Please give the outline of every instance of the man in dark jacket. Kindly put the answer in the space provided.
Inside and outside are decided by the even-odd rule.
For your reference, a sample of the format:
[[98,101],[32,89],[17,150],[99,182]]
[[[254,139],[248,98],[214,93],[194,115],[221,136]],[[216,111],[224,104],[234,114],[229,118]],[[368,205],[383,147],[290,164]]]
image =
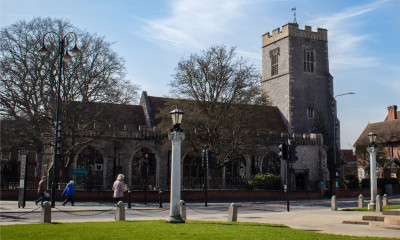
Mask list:
[[64,196],[66,195],[67,197],[63,204],[64,207],[69,200],[71,202],[71,206],[74,206],[74,181],[70,181],[67,185],[65,189],[62,194]]

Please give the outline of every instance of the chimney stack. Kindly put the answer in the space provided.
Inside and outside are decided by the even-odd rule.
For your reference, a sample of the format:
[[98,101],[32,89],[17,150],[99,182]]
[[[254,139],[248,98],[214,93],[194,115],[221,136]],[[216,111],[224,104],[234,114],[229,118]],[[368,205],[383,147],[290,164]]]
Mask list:
[[387,107],[388,111],[388,115],[387,119],[389,120],[398,119],[397,112],[397,107],[396,105],[392,105],[392,106]]

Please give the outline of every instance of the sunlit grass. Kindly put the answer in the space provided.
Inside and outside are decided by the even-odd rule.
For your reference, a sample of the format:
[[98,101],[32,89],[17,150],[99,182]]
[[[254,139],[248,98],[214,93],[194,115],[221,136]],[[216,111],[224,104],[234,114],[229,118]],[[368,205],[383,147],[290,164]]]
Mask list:
[[[368,207],[365,207],[361,208],[349,208],[339,209],[342,211],[371,211],[375,212],[376,210],[374,209],[368,210]],[[400,205],[386,205],[385,207],[384,205],[382,209],[385,210],[396,209],[400,209]]]
[[15,225],[1,226],[1,240],[14,239],[42,239],[98,239],[102,240],[111,239],[149,239],[153,240],[158,239],[247,239],[317,239],[377,239],[375,238],[357,237],[326,234],[292,229],[284,225],[255,223],[241,223],[190,221],[190,220],[183,224],[172,224],[160,220],[156,221],[131,221],[84,223],[58,223]]

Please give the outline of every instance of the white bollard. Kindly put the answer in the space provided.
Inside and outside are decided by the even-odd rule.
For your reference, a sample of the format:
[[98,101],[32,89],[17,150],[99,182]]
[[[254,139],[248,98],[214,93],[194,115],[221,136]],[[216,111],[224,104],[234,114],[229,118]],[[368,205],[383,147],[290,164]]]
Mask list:
[[44,202],[41,213],[41,223],[51,223],[51,204],[47,201],[45,202]]
[[117,204],[117,206],[115,214],[115,220],[118,221],[125,221],[125,206],[123,202],[124,201],[119,201]]
[[337,200],[335,195],[333,195],[331,199],[331,211],[337,211],[338,207],[337,204]]
[[228,218],[228,222],[235,222],[237,221],[238,207],[235,203],[232,203],[229,208]]
[[377,195],[376,200],[376,212],[382,212],[382,200],[380,195]]
[[364,196],[361,194],[360,193],[358,200],[358,208],[363,208],[364,206]]
[[180,212],[182,219],[186,220],[186,202],[185,204],[184,200],[180,200]]
[[388,204],[388,195],[386,194],[384,194],[383,199],[383,206],[387,206]]

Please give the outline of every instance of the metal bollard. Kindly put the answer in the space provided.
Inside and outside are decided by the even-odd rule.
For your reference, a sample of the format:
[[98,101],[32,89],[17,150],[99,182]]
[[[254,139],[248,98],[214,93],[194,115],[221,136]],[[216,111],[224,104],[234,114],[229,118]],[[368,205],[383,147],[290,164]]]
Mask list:
[[236,222],[237,220],[238,208],[237,204],[233,203],[232,203],[229,208],[228,218],[228,222]]
[[364,206],[364,196],[361,194],[360,193],[358,200],[358,208],[363,208]]
[[377,195],[376,200],[376,212],[382,212],[382,200],[380,195]]
[[117,206],[115,214],[115,220],[118,221],[125,221],[125,206],[123,202],[124,201],[119,201],[117,204]]
[[130,210],[131,206],[131,188],[129,188],[128,191],[128,203],[127,208],[129,208]]
[[162,190],[160,187],[159,192],[159,208],[160,208],[164,207],[162,205]]
[[333,195],[331,199],[331,211],[337,211],[338,208],[337,203],[337,199],[335,195]]
[[185,204],[184,200],[180,200],[180,214],[183,220],[186,220],[186,202]]
[[51,204],[47,201],[45,202],[44,202],[41,213],[41,223],[51,223]]
[[383,206],[387,206],[388,204],[388,195],[386,194],[384,194],[383,199]]

